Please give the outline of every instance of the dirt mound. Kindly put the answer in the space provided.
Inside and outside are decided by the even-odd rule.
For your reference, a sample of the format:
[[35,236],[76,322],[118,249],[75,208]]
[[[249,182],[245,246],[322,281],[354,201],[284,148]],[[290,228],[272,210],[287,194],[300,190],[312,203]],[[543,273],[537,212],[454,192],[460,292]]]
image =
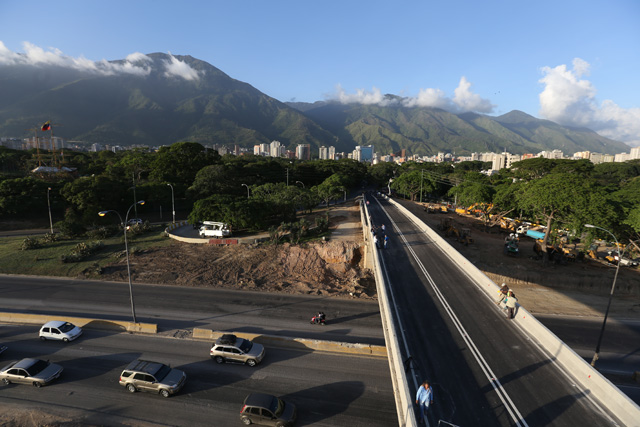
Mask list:
[[[372,298],[376,297],[375,285],[371,272],[362,268],[363,249],[358,242],[332,241],[295,246],[287,244],[276,246],[258,246],[240,245],[224,246],[194,245],[176,242],[165,248],[154,249],[130,256],[132,279],[137,282],[232,289],[240,289],[297,294],[312,294]],[[104,268],[100,277],[104,280],[127,281],[126,260],[118,263]]]

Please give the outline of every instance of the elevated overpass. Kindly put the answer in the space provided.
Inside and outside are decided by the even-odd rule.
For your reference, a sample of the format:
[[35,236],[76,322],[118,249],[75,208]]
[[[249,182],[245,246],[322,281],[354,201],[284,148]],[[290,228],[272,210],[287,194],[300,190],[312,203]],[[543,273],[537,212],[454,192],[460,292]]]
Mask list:
[[425,379],[430,380],[436,399],[429,415],[430,425],[453,425],[464,426],[495,425],[499,426],[578,425],[600,426],[621,425],[640,425],[640,408],[591,367],[520,306],[515,320],[508,320],[493,302],[497,287],[442,239],[401,206],[391,200],[368,197],[363,222],[370,243],[370,223],[379,226],[384,223],[390,239],[388,249],[373,249],[381,306],[385,299],[383,292],[387,291],[388,307],[382,307],[387,339],[387,345],[394,383],[400,425],[415,425],[413,400],[418,385]]

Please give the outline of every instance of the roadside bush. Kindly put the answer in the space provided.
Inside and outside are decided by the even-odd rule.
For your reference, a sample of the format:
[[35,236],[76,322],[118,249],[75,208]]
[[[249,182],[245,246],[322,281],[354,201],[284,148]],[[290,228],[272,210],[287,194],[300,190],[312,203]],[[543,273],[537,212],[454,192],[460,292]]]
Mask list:
[[60,236],[54,233],[47,233],[43,236],[42,240],[43,242],[48,243],[52,243],[60,240]]
[[324,215],[326,216],[319,216],[315,218],[315,220],[316,232],[319,234],[328,231],[329,221],[328,215]]
[[82,261],[84,259],[100,250],[104,245],[102,241],[93,241],[95,242],[83,243],[85,242],[78,243],[74,249],[69,254],[60,256],[63,263],[76,262]]
[[90,239],[105,239],[110,236],[114,234],[114,230],[110,227],[101,226],[101,227],[87,231],[86,234]]
[[42,245],[40,241],[38,239],[30,237],[26,237],[23,241],[21,246],[21,250],[30,250],[40,248]]

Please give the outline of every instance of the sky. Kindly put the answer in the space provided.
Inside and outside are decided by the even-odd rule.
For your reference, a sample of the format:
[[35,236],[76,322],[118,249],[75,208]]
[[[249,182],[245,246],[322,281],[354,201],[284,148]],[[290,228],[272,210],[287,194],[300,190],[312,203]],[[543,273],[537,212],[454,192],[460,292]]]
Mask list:
[[[590,128],[604,136],[640,147],[640,0],[564,0],[510,1],[424,0],[405,1],[349,0],[335,1],[245,0],[240,2],[209,0],[160,0],[60,1],[0,0],[0,68],[18,60],[38,66],[48,63],[103,72],[130,72],[145,77],[144,54],[159,52],[192,56],[213,65],[235,79],[247,82],[262,92],[281,101],[310,102],[332,100],[347,103],[388,104],[385,94],[402,96],[401,105],[439,107],[455,113],[470,111],[495,116],[517,110],[564,125]],[[200,78],[197,72],[174,57],[166,65],[166,74],[192,80]],[[117,68],[104,61],[127,59],[124,67]]]

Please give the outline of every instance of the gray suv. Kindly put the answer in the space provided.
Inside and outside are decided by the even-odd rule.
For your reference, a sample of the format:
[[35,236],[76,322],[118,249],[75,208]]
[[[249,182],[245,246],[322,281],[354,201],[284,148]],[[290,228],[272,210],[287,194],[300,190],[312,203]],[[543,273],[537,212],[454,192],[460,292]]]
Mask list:
[[240,412],[240,419],[246,425],[255,424],[259,424],[277,427],[290,427],[294,425],[297,417],[297,410],[295,405],[289,402],[286,402],[272,395],[260,393],[252,393],[246,397],[242,408]]
[[183,371],[171,368],[167,365],[161,363],[142,360],[135,360],[128,365],[123,371],[119,380],[119,384],[126,387],[131,392],[142,391],[158,393],[163,397],[167,397],[178,392],[182,388],[186,381],[186,375]]
[[216,340],[210,351],[210,357],[218,363],[225,363],[225,362],[246,364],[252,367],[261,362],[264,357],[265,351],[264,347],[260,344],[254,343],[243,338],[239,338],[232,334],[225,334]]

